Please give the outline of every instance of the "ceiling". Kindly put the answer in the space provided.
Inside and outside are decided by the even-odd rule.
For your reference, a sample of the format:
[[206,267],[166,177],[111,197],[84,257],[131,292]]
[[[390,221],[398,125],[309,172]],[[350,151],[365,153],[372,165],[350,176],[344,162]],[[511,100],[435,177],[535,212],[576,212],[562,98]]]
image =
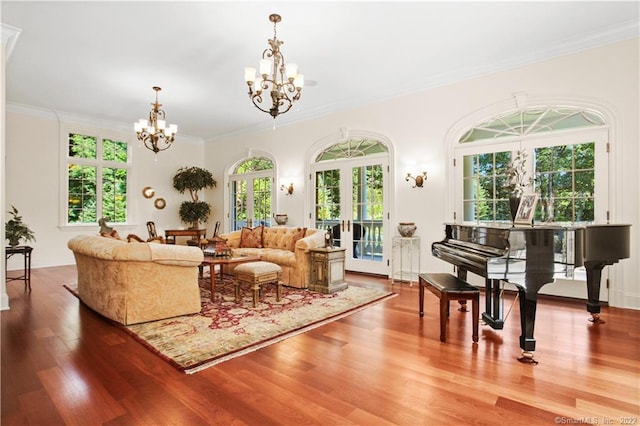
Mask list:
[[267,19],[272,12],[283,16],[276,30],[286,61],[297,63],[307,82],[300,101],[288,112],[275,120],[279,126],[401,95],[419,91],[637,36],[639,31],[639,1],[614,2],[550,1],[520,2],[445,2],[421,1],[403,2],[327,1],[263,2],[230,1],[226,2],[129,2],[1,1],[1,22],[21,30],[11,51],[6,72],[6,98],[8,105],[25,106],[103,120],[128,126],[140,118],[146,118],[155,95],[151,86],[163,87],[158,97],[166,112],[168,123],[178,124],[178,136],[187,135],[213,141],[222,136],[272,127],[274,119],[254,107],[248,98],[243,67],[257,67],[259,58],[273,34],[273,25]]

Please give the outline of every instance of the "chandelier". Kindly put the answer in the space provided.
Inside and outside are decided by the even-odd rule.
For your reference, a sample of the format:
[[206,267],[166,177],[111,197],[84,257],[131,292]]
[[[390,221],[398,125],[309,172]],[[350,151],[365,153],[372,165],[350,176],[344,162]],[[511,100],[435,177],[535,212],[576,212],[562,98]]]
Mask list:
[[[285,65],[284,57],[280,50],[283,41],[277,39],[276,32],[276,24],[281,21],[281,16],[277,14],[271,14],[268,20],[274,24],[274,38],[268,40],[269,47],[263,51],[259,66],[259,75],[256,79],[256,68],[245,67],[245,79],[249,89],[249,96],[255,106],[262,111],[268,113],[275,119],[279,114],[283,114],[289,111],[294,101],[299,100],[304,82],[303,74],[298,74],[298,66],[292,63]],[[263,92],[271,96],[262,98]]]
[[149,114],[149,119],[141,119],[133,124],[138,140],[144,143],[145,147],[155,153],[168,149],[174,141],[175,134],[177,133],[177,125],[173,124],[167,126],[165,119],[165,112],[160,107],[163,105],[158,103],[158,92],[162,89],[154,85],[153,89],[156,93],[156,98],[155,103],[152,103],[153,108]]

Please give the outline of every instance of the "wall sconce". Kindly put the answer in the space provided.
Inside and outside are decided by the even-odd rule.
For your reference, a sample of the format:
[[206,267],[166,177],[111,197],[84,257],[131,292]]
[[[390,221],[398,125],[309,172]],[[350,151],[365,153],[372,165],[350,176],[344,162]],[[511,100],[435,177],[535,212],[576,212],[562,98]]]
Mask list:
[[281,191],[285,191],[285,195],[292,195],[294,190],[293,183],[290,183],[288,187],[283,184],[280,188]]
[[413,188],[417,188],[416,187],[421,188],[423,187],[424,181],[426,181],[427,177],[427,173],[426,172],[422,172],[422,174],[414,177],[410,174],[412,173],[407,173],[405,180],[408,181],[413,178],[414,183]]

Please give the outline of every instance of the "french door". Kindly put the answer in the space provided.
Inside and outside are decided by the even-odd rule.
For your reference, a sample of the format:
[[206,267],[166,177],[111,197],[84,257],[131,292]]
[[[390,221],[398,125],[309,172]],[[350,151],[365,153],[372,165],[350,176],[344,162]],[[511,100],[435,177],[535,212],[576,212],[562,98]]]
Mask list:
[[388,162],[386,157],[372,157],[322,162],[312,164],[312,187],[314,188],[311,213],[311,218],[316,228],[331,231],[335,246],[345,248],[345,266],[346,270],[388,275],[388,250],[386,246],[389,219],[388,196]]

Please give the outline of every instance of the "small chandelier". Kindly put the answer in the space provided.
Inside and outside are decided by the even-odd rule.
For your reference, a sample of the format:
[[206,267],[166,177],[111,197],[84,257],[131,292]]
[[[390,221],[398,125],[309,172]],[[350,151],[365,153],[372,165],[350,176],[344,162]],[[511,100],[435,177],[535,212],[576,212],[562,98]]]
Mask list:
[[[288,112],[292,106],[293,102],[299,100],[304,82],[304,76],[298,73],[298,65],[291,63],[285,65],[284,57],[280,50],[283,41],[276,39],[276,24],[281,21],[281,16],[277,14],[270,14],[269,21],[274,23],[274,38],[268,40],[269,47],[263,51],[259,67],[260,76],[256,77],[256,68],[245,67],[245,79],[249,89],[249,96],[255,106],[262,111],[270,114],[274,119],[280,114]],[[271,103],[261,97],[263,92],[269,92]]]
[[156,93],[156,98],[155,103],[152,103],[153,108],[149,114],[149,119],[141,119],[133,124],[138,140],[144,143],[145,147],[155,153],[168,149],[174,141],[175,134],[177,133],[177,125],[173,124],[167,126],[165,119],[165,112],[160,107],[163,105],[158,103],[158,92],[162,89],[154,85],[153,89]]

